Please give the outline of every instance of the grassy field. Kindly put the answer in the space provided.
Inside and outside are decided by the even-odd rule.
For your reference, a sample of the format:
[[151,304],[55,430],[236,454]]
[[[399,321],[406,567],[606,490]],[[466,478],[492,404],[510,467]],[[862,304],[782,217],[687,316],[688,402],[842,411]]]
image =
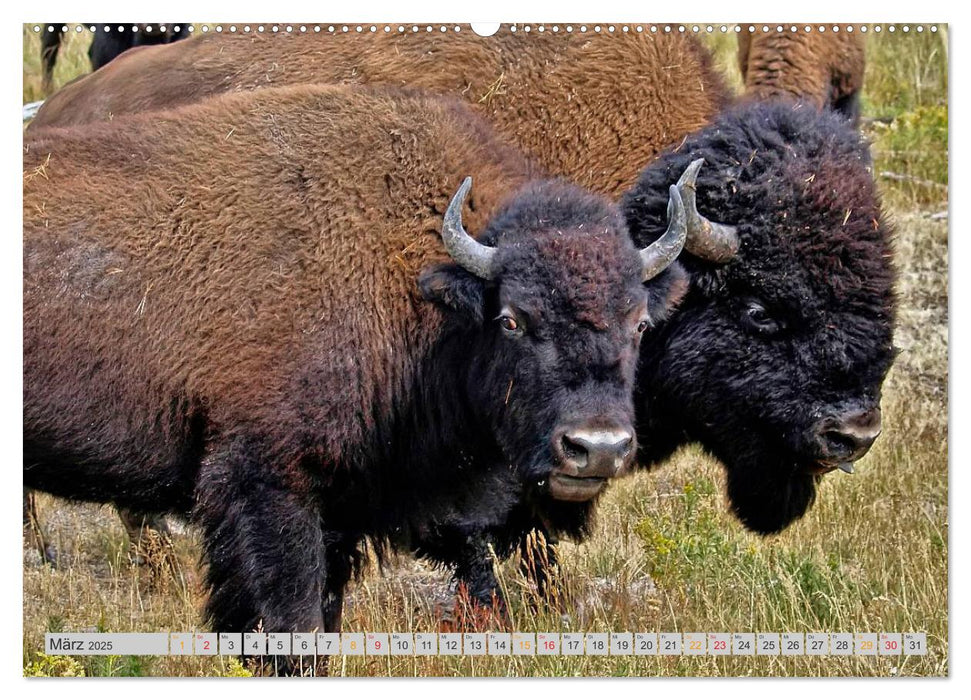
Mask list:
[[[332,658],[331,675],[474,676],[530,676],[649,675],[932,676],[948,674],[948,341],[947,34],[869,35],[863,128],[873,142],[875,173],[897,228],[900,314],[895,343],[902,351],[884,388],[884,433],[852,477],[838,472],[826,478],[812,512],[781,535],[763,539],[746,533],[729,515],[724,500],[721,467],[696,449],[685,449],[663,468],[614,486],[604,501],[593,536],[583,544],[561,546],[568,615],[532,611],[530,588],[511,563],[500,568],[517,630],[530,631],[927,631],[929,650],[927,657],[686,657]],[[202,628],[199,615],[204,593],[200,585],[198,537],[188,528],[176,535],[172,568],[132,565],[125,532],[109,507],[71,505],[41,496],[39,510],[62,560],[56,570],[42,564],[34,551],[24,546],[24,673],[30,675],[247,675],[249,670],[233,659],[43,656],[43,631],[192,631]],[[435,630],[453,598],[446,575],[404,556],[381,571],[374,567],[351,587],[343,624],[346,630],[405,631]],[[62,51],[55,86],[87,70],[86,36],[72,36]],[[41,98],[38,38],[25,29],[24,102]],[[733,85],[739,85],[733,36],[706,37]]]

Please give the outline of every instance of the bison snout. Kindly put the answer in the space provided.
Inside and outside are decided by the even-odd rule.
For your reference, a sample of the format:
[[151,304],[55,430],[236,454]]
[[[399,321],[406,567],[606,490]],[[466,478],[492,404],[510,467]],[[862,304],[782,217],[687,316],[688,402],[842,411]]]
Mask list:
[[609,428],[575,428],[558,431],[559,437],[556,447],[564,471],[578,477],[607,479],[615,476],[629,464],[634,455],[635,441],[632,430],[622,427]]
[[558,462],[550,477],[550,494],[557,500],[581,502],[592,499],[602,490],[608,480],[627,468],[634,458],[636,442],[632,428],[625,426],[612,426],[604,427],[575,426],[562,428],[554,432],[553,448]]
[[850,411],[836,416],[829,416],[818,421],[814,428],[814,435],[824,459],[844,463],[856,461],[865,455],[881,432],[881,413],[879,408]]

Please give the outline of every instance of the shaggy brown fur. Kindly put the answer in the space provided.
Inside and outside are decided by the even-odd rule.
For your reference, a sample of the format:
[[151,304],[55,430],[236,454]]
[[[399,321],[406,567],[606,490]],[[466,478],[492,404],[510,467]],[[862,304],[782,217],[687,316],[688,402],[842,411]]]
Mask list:
[[830,107],[841,112],[855,121],[858,117],[858,101],[864,78],[865,66],[865,36],[858,31],[848,32],[845,26],[840,26],[840,32],[812,30],[806,33],[801,25],[795,33],[786,25],[783,32],[776,31],[776,25],[770,25],[771,32],[758,31],[751,33],[745,28],[738,35],[738,63],[745,85],[745,94],[756,99],[779,97],[797,98],[810,103],[819,108]]
[[[117,385],[157,392],[160,373],[186,396],[237,396],[236,402],[205,407],[210,419],[220,424],[241,420],[240,405],[258,408],[246,420],[270,426],[288,418],[276,410],[295,368],[278,368],[280,344],[306,333],[344,339],[342,326],[322,325],[321,318],[352,320],[365,292],[379,309],[415,304],[417,271],[441,255],[437,232],[449,195],[459,185],[458,173],[474,176],[476,209],[465,216],[468,229],[481,230],[487,213],[526,180],[527,165],[510,150],[498,148],[485,129],[475,139],[440,105],[417,98],[402,104],[336,90],[295,89],[241,97],[203,111],[206,118],[151,115],[122,130],[109,124],[90,125],[83,133],[57,130],[26,144],[24,296],[25,377],[46,383],[48,397],[75,393],[76,371],[65,359],[119,354],[115,368],[125,367],[123,376],[104,376],[98,394],[83,398],[90,410],[118,402]],[[348,415],[319,416],[327,424],[357,425],[372,410],[380,384],[401,378],[402,367],[368,367],[376,348],[347,346],[345,363]],[[423,332],[405,336],[398,313],[379,319],[365,313],[360,324],[376,331],[354,341],[407,346],[428,341]],[[402,216],[391,208],[412,208],[415,224],[363,242],[349,234]],[[384,261],[373,289],[358,289],[356,265],[364,257]],[[300,271],[314,258],[323,266],[343,260],[340,285]],[[61,356],[33,355],[31,344],[42,340],[42,329],[57,329]],[[357,164],[359,171],[387,173],[382,177],[350,176],[326,167],[331,160]],[[229,244],[235,237],[266,236],[265,244],[249,247],[244,256]],[[153,424],[164,417],[116,412],[123,425]],[[326,246],[320,233],[331,210],[359,212],[355,221],[329,220]],[[60,288],[78,302],[51,305],[45,293]],[[438,200],[409,201],[410,192],[440,191]],[[312,279],[315,286],[296,295],[290,285],[295,280]],[[298,108],[312,117],[303,122],[291,113]],[[415,119],[414,111],[432,113],[437,119]],[[93,182],[89,174],[96,168],[106,173]],[[194,314],[183,307],[188,300],[199,307]],[[426,159],[444,164],[436,173]],[[104,423],[95,432],[120,427]],[[200,366],[222,369],[199,374]],[[299,357],[298,346],[284,355]],[[124,404],[141,405],[134,395]],[[356,125],[335,131],[333,124]],[[373,377],[365,384],[352,378]]]
[[[564,421],[633,421],[633,385],[640,333],[686,290],[683,273],[664,272],[665,300],[644,288],[642,263],[616,206],[564,182],[524,183],[533,175],[524,158],[494,138],[484,122],[459,103],[419,94],[305,85],[222,97],[171,111],[72,129],[50,129],[24,147],[24,485],[70,498],[117,502],[120,507],[189,514],[203,530],[213,624],[220,630],[249,630],[260,621],[270,630],[339,629],[342,592],[364,536],[401,541],[444,518],[502,517],[523,484],[548,484],[556,431]],[[464,223],[495,249],[497,278],[488,283],[447,260],[439,236],[445,206],[465,174],[476,179]],[[494,317],[516,313],[526,330],[508,336]]]
[[462,32],[324,36],[308,34],[208,36],[164,46],[133,49],[100,70],[61,89],[44,104],[29,129],[80,124],[193,102],[219,93],[301,83],[354,84],[406,86],[464,97],[504,136],[552,174],[564,176],[596,192],[618,196],[635,181],[640,170],[662,150],[708,122],[726,104],[728,92],[705,50],[695,38],[676,34],[625,33],[567,34],[510,32],[506,26],[492,37],[479,37],[465,27]]

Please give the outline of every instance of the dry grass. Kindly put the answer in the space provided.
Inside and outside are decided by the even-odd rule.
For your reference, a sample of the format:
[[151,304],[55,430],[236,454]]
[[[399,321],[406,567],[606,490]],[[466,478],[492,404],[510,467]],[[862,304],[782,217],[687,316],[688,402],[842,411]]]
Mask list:
[[[930,216],[947,209],[947,145],[946,48],[939,35],[870,37],[864,116],[893,119],[890,123],[867,121],[877,168],[916,179],[879,181],[898,228],[897,257],[901,309],[896,344],[903,350],[885,386],[885,433],[852,477],[837,473],[827,478],[812,512],[780,536],[764,539],[745,533],[725,510],[721,467],[695,449],[685,449],[660,471],[636,476],[614,487],[604,501],[593,536],[583,544],[560,547],[568,615],[532,611],[528,587],[511,562],[500,569],[517,629],[528,631],[927,631],[930,651],[926,657],[742,657],[508,657],[334,658],[329,669],[335,675],[470,676],[679,675],[944,675],[948,673],[947,220]],[[47,657],[40,653],[46,630],[187,631],[199,629],[203,593],[199,580],[197,536],[190,530],[175,536],[175,567],[157,570],[131,565],[125,532],[109,508],[72,505],[42,496],[38,504],[62,563],[56,570],[40,564],[37,554],[24,548],[24,669],[28,675],[240,675],[248,673],[236,660],[214,658]],[[446,575],[405,557],[351,585],[344,625],[347,630],[408,631],[435,630],[452,599]],[[86,69],[84,37],[71,37],[54,79],[60,84]],[[41,96],[36,37],[25,31],[25,102]],[[715,36],[711,40],[720,67],[735,72],[733,39]],[[920,185],[925,179],[946,187]]]

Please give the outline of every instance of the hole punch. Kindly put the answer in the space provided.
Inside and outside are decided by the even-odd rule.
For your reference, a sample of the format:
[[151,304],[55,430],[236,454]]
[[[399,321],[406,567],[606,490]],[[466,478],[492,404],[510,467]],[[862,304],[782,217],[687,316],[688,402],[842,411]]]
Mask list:
[[483,37],[493,36],[501,27],[501,23],[495,22],[497,23],[473,23],[470,25],[473,32],[477,35]]

